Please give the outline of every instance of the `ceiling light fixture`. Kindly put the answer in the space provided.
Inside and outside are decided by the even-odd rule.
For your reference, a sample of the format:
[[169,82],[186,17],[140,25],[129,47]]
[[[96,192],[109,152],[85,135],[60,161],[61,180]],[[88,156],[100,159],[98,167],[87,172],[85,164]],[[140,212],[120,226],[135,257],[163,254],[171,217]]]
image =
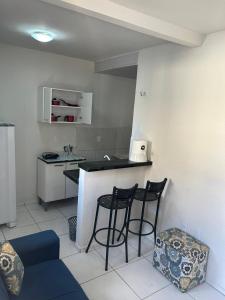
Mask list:
[[31,34],[32,38],[33,38],[38,41],[41,42],[45,43],[48,42],[52,41],[54,39],[53,34],[49,33],[49,32],[37,30],[37,31],[32,32]]

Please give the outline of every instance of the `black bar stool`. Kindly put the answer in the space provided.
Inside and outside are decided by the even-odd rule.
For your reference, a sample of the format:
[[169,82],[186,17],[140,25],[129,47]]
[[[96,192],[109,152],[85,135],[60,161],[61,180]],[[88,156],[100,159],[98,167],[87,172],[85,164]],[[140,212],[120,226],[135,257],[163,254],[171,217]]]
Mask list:
[[[151,234],[154,233],[154,241],[156,241],[156,237],[157,225],[160,202],[161,196],[167,181],[167,177],[161,182],[155,182],[147,181],[145,190],[144,188],[139,188],[137,189],[135,194],[134,199],[142,202],[141,218],[140,219],[136,218],[130,219],[130,222],[135,221],[139,221],[140,223],[139,231],[137,232],[132,231],[128,227],[128,231],[134,234],[139,236],[138,253],[139,258],[141,255],[141,240],[142,236],[146,236]],[[154,223],[152,223],[144,219],[145,208],[146,202],[151,202],[153,201],[157,201],[157,206]],[[142,232],[143,226],[144,223],[150,225],[151,229],[149,232],[145,233]],[[124,224],[120,233],[118,237],[117,241],[119,241],[122,234],[126,225],[127,224]]]
[[[105,270],[108,271],[108,265],[109,247],[116,247],[120,246],[125,243],[125,248],[126,262],[128,262],[128,250],[127,241],[129,226],[131,208],[135,193],[138,185],[136,185],[129,189],[122,189],[114,187],[113,190],[113,194],[109,194],[100,196],[97,201],[97,206],[95,219],[94,224],[93,232],[87,248],[86,253],[88,252],[91,245],[93,238],[99,244],[106,247],[106,253]],[[123,209],[125,209],[124,223],[126,228],[126,234],[121,233],[123,239],[120,243],[114,244],[115,240],[115,232],[119,232],[120,234],[120,230],[116,229],[117,211]],[[100,206],[106,209],[110,210],[108,227],[101,228],[96,231],[99,211]],[[107,240],[106,244],[99,241],[96,236],[98,232],[107,230]],[[113,211],[114,213],[113,227],[112,228]],[[112,232],[112,239],[110,244],[110,242],[111,230]]]

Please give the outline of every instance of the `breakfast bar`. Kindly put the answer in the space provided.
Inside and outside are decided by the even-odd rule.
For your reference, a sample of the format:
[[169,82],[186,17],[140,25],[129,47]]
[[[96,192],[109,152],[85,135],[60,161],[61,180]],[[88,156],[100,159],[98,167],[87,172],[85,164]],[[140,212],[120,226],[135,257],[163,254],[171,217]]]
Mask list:
[[[98,196],[99,197],[104,194],[112,194],[113,185],[122,188],[127,188],[132,186],[137,183],[142,187],[144,184],[146,170],[152,165],[152,161],[138,163],[127,160],[121,159],[122,160],[101,161],[87,162],[79,163],[79,185],[78,196],[77,219],[77,241],[76,239],[77,247],[82,251],[86,248],[92,232]],[[98,221],[98,227],[104,227],[107,223],[108,217],[107,213],[102,213]],[[118,226],[122,226],[122,222],[123,218],[122,213],[118,212]],[[132,210],[133,215],[139,212],[139,205]],[[106,236],[101,236],[100,239],[104,240]],[[67,176],[73,173],[69,174],[63,173]],[[72,174],[76,176],[77,173]]]

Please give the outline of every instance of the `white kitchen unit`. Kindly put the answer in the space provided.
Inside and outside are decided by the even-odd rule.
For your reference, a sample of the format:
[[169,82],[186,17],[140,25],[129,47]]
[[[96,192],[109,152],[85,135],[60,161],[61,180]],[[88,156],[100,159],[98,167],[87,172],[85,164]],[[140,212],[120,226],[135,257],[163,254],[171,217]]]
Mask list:
[[16,226],[16,189],[15,166],[15,126],[11,124],[0,123],[0,158],[1,156],[0,165],[0,171],[1,169],[0,178],[0,224],[6,224],[10,227]]
[[[92,103],[93,93],[73,90],[62,89],[47,87],[40,87],[39,90],[38,113],[38,118],[39,122],[53,124],[91,124],[92,118]],[[74,121],[70,122],[65,120],[66,116],[73,116]],[[58,105],[54,105],[52,102],[53,98],[57,100],[61,103]],[[52,115],[56,116],[57,120],[53,121],[52,119]]]
[[[105,161],[85,163],[80,166],[79,183],[79,188],[77,212],[76,246],[82,251],[86,249],[92,233],[96,210],[97,200],[101,195],[112,193],[113,185],[122,188],[129,188],[135,184],[138,183],[140,187],[144,186],[145,176],[148,166],[138,166],[138,162],[136,167],[129,167],[130,162],[126,160],[128,162],[127,167],[121,165],[124,161],[116,160],[111,162]],[[100,209],[98,221],[98,228],[104,228],[108,226],[109,218],[108,209]],[[134,202],[132,208],[132,218],[139,218],[141,211],[141,206]],[[117,217],[117,228],[122,228],[124,217],[124,211],[119,209]],[[105,242],[105,234],[103,231],[98,233],[98,239],[104,243]],[[136,231],[136,227],[133,227],[134,231]],[[137,224],[133,225],[137,226]]]
[[71,170],[78,169],[78,162],[66,162],[48,163],[38,158],[38,162],[37,191],[40,201],[46,209],[48,204],[53,201],[61,200],[78,196],[78,185],[67,178],[65,176],[63,173],[66,170]]

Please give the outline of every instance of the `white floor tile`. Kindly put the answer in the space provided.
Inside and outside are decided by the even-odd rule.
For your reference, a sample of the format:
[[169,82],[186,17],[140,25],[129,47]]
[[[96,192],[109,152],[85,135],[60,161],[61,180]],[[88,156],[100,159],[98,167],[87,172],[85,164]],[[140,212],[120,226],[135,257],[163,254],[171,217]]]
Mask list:
[[60,236],[60,258],[62,258],[75,254],[79,252],[75,245],[75,242],[71,241],[67,233],[66,235],[64,235]]
[[69,217],[77,215],[77,200],[72,200],[74,201],[71,201],[64,203],[58,205],[57,207],[60,212],[66,217],[68,218]]
[[133,292],[121,279],[115,272],[111,272],[107,274],[106,274],[88,282],[82,285],[82,287],[84,291],[89,299],[90,300],[137,300],[139,299]]
[[182,293],[175,287],[171,285],[170,286],[163,289],[157,292],[151,296],[144,299],[147,300],[193,300],[193,298],[186,293]]
[[36,204],[28,204],[27,207],[29,211],[33,218],[34,218],[35,222],[42,222],[51,220],[56,219],[62,217],[62,214],[54,207],[49,207],[47,211],[44,210],[40,205]]
[[[29,209],[27,210],[36,209],[44,210],[44,207],[37,202],[33,202],[29,203],[25,203],[25,206]],[[48,208],[49,209],[57,208],[58,203],[56,202],[50,202]]]
[[18,227],[23,226],[34,224],[35,222],[31,215],[27,209],[26,207],[21,205],[17,207],[16,218],[16,223]]
[[58,236],[66,234],[69,232],[68,223],[65,218],[60,218],[56,219],[44,222],[38,223],[38,225],[42,231],[51,229],[51,230],[55,231]]
[[7,240],[8,240],[23,236],[35,233],[40,231],[40,230],[36,224],[34,224],[30,225],[21,227],[8,228],[6,226],[3,230],[4,235]]
[[203,284],[198,286],[199,287],[194,288],[188,292],[195,300],[225,300],[225,295],[222,294],[212,287],[206,283]]
[[[123,245],[119,247],[113,247],[109,249],[109,264],[114,268],[120,267],[127,264],[125,261],[125,246]],[[128,249],[128,254],[129,262],[139,258],[137,256],[136,250],[132,247],[129,246]],[[106,248],[104,247],[97,247],[96,250],[103,258],[104,260],[105,258],[106,252]]]
[[[154,248],[154,243],[153,239],[152,239],[148,237],[142,237],[141,244],[141,255],[147,255],[151,253],[151,252]],[[129,244],[136,249],[137,252],[138,250],[138,236],[131,236],[131,238],[129,240]]]
[[94,250],[98,250],[96,249],[103,247],[99,244],[94,240],[93,240],[89,249],[89,252]]
[[36,202],[34,203],[29,203],[25,204],[26,207],[29,211],[33,209],[40,209],[44,210],[43,207]]
[[124,267],[117,269],[117,271],[119,274],[135,292],[140,298],[143,298],[149,296],[159,290],[169,285],[170,283],[166,280],[164,276],[163,276],[154,268],[150,262],[143,258]]
[[25,205],[25,203],[24,202],[20,202],[16,204],[16,206],[17,208]]
[[0,233],[0,242],[4,242],[5,240],[4,236],[1,230]]
[[79,253],[68,257],[62,260],[64,261],[64,262],[70,270],[79,283],[83,283],[90,280],[95,278],[105,273],[104,264],[105,263],[101,256],[95,251],[92,251],[87,254],[85,253]]
[[147,254],[149,255],[144,255],[145,258],[152,263],[153,262],[153,258],[154,250],[153,250],[149,253]]

